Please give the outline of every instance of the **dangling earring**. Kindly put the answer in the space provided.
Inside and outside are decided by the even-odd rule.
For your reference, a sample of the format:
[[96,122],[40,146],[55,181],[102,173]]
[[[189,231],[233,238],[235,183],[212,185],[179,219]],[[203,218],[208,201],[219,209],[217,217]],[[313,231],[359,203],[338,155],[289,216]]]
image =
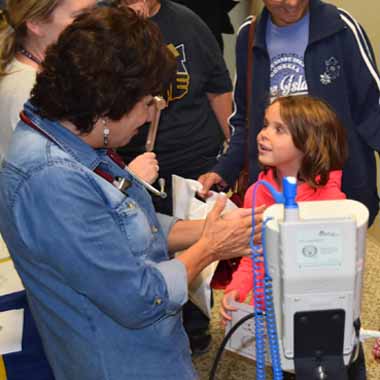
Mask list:
[[104,146],[107,146],[109,142],[109,138],[110,132],[109,128],[107,127],[107,123],[106,119],[102,118],[101,121],[101,122],[103,125],[103,140]]

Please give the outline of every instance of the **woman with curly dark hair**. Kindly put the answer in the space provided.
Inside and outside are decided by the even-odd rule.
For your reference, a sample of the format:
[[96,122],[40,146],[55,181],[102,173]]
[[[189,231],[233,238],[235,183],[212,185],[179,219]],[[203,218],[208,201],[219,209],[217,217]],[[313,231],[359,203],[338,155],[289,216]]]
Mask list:
[[[197,377],[191,362],[189,344],[181,322],[181,307],[187,301],[187,286],[204,267],[213,261],[250,253],[248,243],[251,223],[250,210],[239,210],[221,217],[225,199],[221,197],[205,221],[180,221],[155,213],[149,196],[144,187],[125,171],[122,163],[111,149],[128,143],[140,126],[151,119],[152,100],[172,76],[176,66],[172,54],[162,43],[159,30],[151,21],[142,19],[131,10],[104,7],[82,14],[62,33],[57,42],[48,49],[29,102],[25,106],[0,174],[0,230],[26,288],[29,302],[43,341],[48,358],[57,380],[183,379],[192,380]],[[170,258],[169,252],[184,251],[178,259]]]

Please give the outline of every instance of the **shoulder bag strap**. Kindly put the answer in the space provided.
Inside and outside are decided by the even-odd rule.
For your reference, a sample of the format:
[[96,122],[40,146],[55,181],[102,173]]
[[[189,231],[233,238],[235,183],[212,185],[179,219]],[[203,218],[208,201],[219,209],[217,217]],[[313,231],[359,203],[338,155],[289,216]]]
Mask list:
[[246,127],[249,128],[249,123],[251,115],[251,101],[252,89],[253,67],[253,49],[255,34],[256,21],[256,17],[252,16],[253,18],[249,26],[248,44],[247,49],[247,64],[246,87]]
[[256,22],[256,18],[257,17],[253,16],[249,28],[247,52],[247,63],[246,86],[246,136],[244,144],[244,162],[243,167],[237,180],[235,184],[234,191],[237,195],[237,199],[235,201],[240,207],[243,205],[243,201],[245,192],[248,186],[249,176],[249,151],[248,146],[249,134],[249,130],[251,115],[251,101],[252,89],[253,67],[253,48],[255,32]]
[[252,95],[253,63],[253,49],[255,34],[256,20],[256,16],[252,16],[252,20],[249,26],[249,30],[247,52],[247,64],[246,87],[246,130],[247,132],[245,142],[245,158],[243,170],[248,171],[248,143],[249,131],[251,116],[251,99]]

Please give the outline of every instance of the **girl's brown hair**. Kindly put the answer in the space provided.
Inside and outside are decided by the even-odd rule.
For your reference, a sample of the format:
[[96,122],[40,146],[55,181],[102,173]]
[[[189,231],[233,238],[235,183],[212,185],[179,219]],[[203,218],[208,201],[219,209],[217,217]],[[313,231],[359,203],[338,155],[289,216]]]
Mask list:
[[304,153],[300,170],[298,174],[299,179],[305,182],[313,188],[324,186],[327,182],[329,178],[329,172],[333,170],[341,170],[348,156],[348,149],[346,131],[335,113],[325,101],[306,95],[299,96],[278,97],[272,104],[276,102],[280,104],[280,116],[289,129],[295,147]]
[[14,57],[17,51],[22,45],[27,33],[26,21],[48,20],[54,10],[61,1],[62,0],[8,0],[4,10],[0,10],[0,78],[7,74],[6,68]]

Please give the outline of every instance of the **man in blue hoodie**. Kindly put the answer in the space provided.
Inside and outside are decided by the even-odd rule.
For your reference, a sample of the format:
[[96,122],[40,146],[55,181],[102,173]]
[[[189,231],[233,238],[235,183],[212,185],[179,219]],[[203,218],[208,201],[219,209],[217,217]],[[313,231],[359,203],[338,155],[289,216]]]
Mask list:
[[369,224],[372,224],[377,213],[379,201],[376,185],[376,168],[374,152],[380,150],[380,109],[379,104],[380,82],[372,49],[365,32],[355,19],[345,11],[318,0],[264,0],[265,7],[257,20],[255,39],[253,45],[253,67],[252,92],[249,96],[251,113],[250,124],[246,129],[246,88],[248,33],[250,20],[244,23],[239,31],[236,49],[237,79],[234,96],[235,108],[229,121],[233,131],[229,149],[212,170],[198,178],[203,184],[203,192],[205,196],[213,184],[232,185],[237,178],[243,166],[246,154],[246,138],[248,140],[249,183],[255,182],[260,169],[257,159],[256,137],[263,125],[264,110],[272,98],[285,95],[309,94],[326,100],[338,114],[347,131],[349,147],[349,157],[344,168],[342,185],[347,197],[361,202],[368,207],[370,214]]

